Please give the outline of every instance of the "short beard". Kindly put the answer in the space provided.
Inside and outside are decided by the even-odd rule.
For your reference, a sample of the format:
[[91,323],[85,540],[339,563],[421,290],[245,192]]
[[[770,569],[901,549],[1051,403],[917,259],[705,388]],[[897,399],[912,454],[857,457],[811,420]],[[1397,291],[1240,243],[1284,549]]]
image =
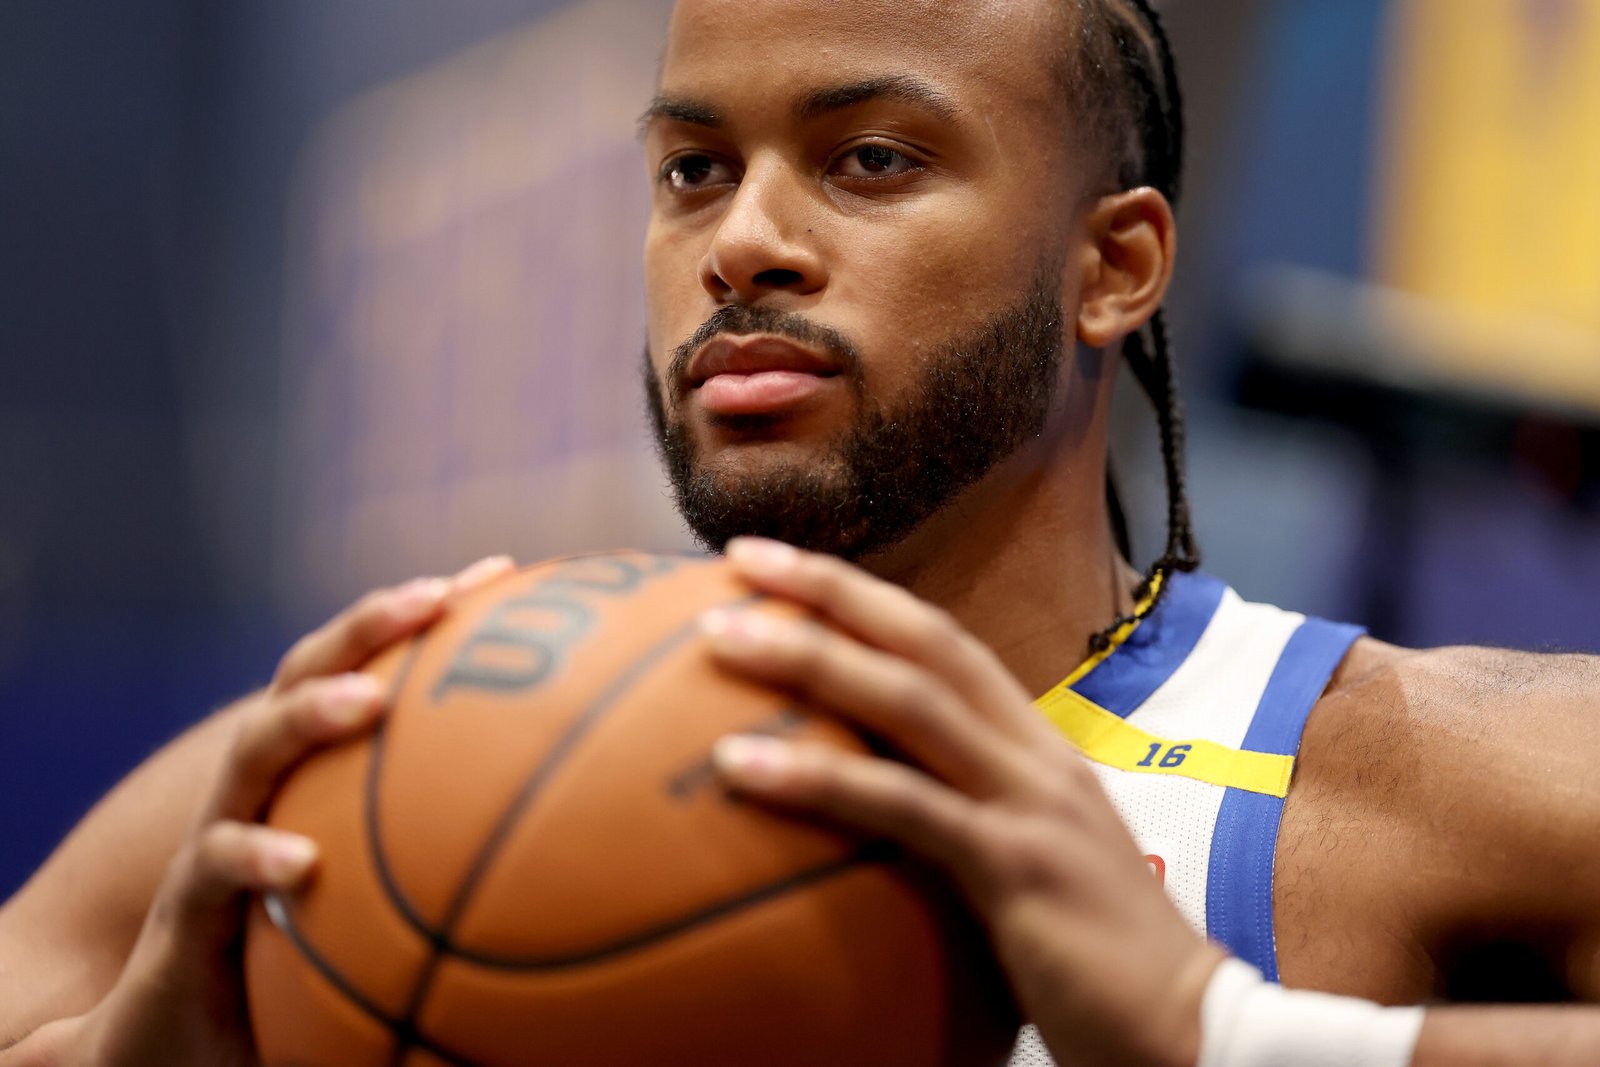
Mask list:
[[[849,559],[861,559],[897,544],[1045,429],[1059,377],[1064,341],[1058,270],[1045,270],[1024,301],[932,352],[916,381],[890,406],[873,403],[860,392],[859,361],[843,337],[830,346],[855,373],[863,413],[816,461],[742,479],[703,468],[696,445],[681,417],[669,413],[660,378],[646,352],[645,373],[648,409],[680,512],[699,543],[719,553],[734,536],[761,536]],[[815,345],[820,328],[800,317],[726,307],[677,352],[674,369],[714,334],[764,332]],[[669,370],[669,382],[682,380]]]

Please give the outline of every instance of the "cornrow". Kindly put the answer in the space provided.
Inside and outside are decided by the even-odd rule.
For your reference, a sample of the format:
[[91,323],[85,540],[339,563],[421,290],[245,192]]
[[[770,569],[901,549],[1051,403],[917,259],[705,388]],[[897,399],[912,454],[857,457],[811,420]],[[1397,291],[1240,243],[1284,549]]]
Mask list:
[[1118,48],[1124,61],[1124,72],[1140,89],[1140,121],[1141,145],[1145,154],[1144,173],[1134,177],[1155,186],[1175,206],[1181,197],[1186,140],[1183,99],[1173,51],[1162,19],[1147,0],[1122,0],[1137,14],[1149,35],[1159,70],[1152,70],[1150,50],[1132,28],[1122,24],[1122,32],[1116,32]]
[[[1087,29],[1083,40],[1090,53],[1080,58],[1091,86],[1090,96],[1102,104],[1111,143],[1122,145],[1114,162],[1119,186],[1152,185],[1175,206],[1181,194],[1185,145],[1182,96],[1173,51],[1161,18],[1147,0],[1078,0]],[[1184,465],[1185,425],[1164,310],[1158,309],[1144,328],[1127,339],[1123,354],[1157,414],[1168,503],[1166,550],[1149,569],[1135,593],[1136,611],[1119,617],[1089,640],[1092,653],[1109,650],[1121,630],[1151,614],[1169,588],[1172,574],[1197,570],[1200,562],[1187,495]],[[1137,140],[1128,144],[1115,127],[1125,128],[1130,118],[1137,133]],[[1120,547],[1127,548],[1124,525],[1118,532]],[[1110,39],[1095,40],[1102,28]],[[1117,503],[1108,479],[1108,497]]]

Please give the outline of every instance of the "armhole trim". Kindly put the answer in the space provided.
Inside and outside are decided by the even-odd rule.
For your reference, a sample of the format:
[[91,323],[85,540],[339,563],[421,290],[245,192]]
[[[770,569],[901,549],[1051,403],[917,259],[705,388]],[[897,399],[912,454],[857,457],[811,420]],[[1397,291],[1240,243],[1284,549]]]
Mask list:
[[[1207,881],[1206,918],[1207,934],[1263,973],[1269,981],[1278,981],[1273,913],[1273,883],[1276,845],[1285,797],[1229,787],[1225,793],[1213,834]],[[1364,633],[1363,628],[1308,618],[1292,635],[1265,688],[1242,745],[1245,750],[1291,757],[1297,755],[1307,717],[1355,640]]]

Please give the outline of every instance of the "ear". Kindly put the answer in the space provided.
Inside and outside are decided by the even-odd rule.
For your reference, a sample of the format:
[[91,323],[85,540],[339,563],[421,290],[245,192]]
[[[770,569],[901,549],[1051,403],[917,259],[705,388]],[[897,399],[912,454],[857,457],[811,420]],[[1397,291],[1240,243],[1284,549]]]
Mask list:
[[1148,186],[1104,197],[1091,207],[1086,218],[1086,239],[1077,323],[1077,339],[1090,347],[1105,348],[1138,329],[1156,313],[1170,285],[1176,250],[1176,228],[1172,207],[1161,193]]

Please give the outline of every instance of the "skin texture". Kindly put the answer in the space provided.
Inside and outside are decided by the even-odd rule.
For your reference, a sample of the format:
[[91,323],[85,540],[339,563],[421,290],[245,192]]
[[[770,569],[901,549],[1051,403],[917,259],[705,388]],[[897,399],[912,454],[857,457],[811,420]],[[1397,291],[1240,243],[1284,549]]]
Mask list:
[[1592,719],[1600,666],[1592,656],[1539,656],[1473,647],[1409,652],[1367,641],[1348,662],[1309,720],[1280,839],[1276,872],[1277,930],[1285,982],[1333,988],[1395,1004],[1448,996],[1469,983],[1475,997],[1516,998],[1521,986],[1588,1001],[1600,999],[1599,924],[1592,903],[1600,865],[1592,847],[1600,803]]
[[[1081,176],[1104,171],[1075,150],[1070,107],[1051,75],[1056,5],[964,0],[683,0],[664,55],[661,100],[645,130],[653,174],[670,176],[686,152],[712,161],[713,184],[686,192],[658,182],[646,256],[655,369],[720,307],[739,302],[803,315],[847,335],[862,354],[863,389],[889,403],[915,383],[920,356],[1012,303],[1044,263],[1058,264],[1066,357],[1045,430],[904,541],[853,566],[764,542],[734,542],[730,556],[755,587],[809,608],[819,622],[778,624],[747,614],[708,616],[703,625],[727,668],[789,690],[890,742],[905,763],[737,737],[717,749],[728,784],[752,800],[897,839],[943,866],[987,926],[1017,998],[1063,1063],[1190,1066],[1199,1052],[1199,997],[1221,953],[1189,929],[1163,896],[1085,762],[1034,713],[1029,700],[1074,668],[1090,635],[1127,606],[1135,576],[1112,548],[1102,497],[1106,415],[1118,342],[1155,311],[1170,279],[1176,241],[1171,211],[1157,192],[1090,187]],[[1356,646],[1311,717],[1279,840],[1277,898],[1282,970],[1289,982],[1401,1003],[1447,992],[1482,964],[1485,940],[1515,947],[1577,998],[1596,997],[1599,776],[1593,773],[1596,662],[1470,650],[1412,653],[1367,641]],[[423,582],[373,594],[289,651],[272,686],[184,737],[118,787],[0,914],[0,1066],[252,1064],[237,1002],[236,933],[246,890],[297,885],[314,864],[304,845],[250,825],[276,779],[311,749],[363,731],[383,709],[341,675],[440,616],[451,595],[509,567],[493,560],[448,582]],[[1414,1064],[1592,1064],[1600,1047],[1600,1015],[1593,1008],[1504,1008],[1431,1011]],[[689,402],[682,408],[708,467],[725,479],[757,479],[818,458],[858,411],[843,389],[757,435],[729,432]],[[941,94],[937,108],[892,92],[802,118],[796,106],[826,89],[908,75]],[[858,171],[863,143],[905,154],[886,174]]]
[[[727,740],[717,754],[728,780],[754,799],[897,838],[946,867],[986,923],[1021,1004],[1062,1063],[1193,1064],[1197,1054],[1200,995],[1214,960],[1193,932],[1170,924],[1175,910],[1127,862],[1130,842],[1080,758],[1040,725],[1024,692],[1006,685],[991,654],[944,613],[837,561],[762,542],[739,542],[729,555],[759,589],[806,604],[819,623],[718,616],[705,624],[727,666],[832,709],[906,753],[910,766],[758,738]],[[1278,846],[1278,944],[1285,982],[1397,1004],[1423,1000],[1476,968],[1461,953],[1486,937],[1518,947],[1565,978],[1563,996],[1592,1001],[1596,968],[1593,842],[1597,809],[1588,725],[1595,663],[1470,649],[1411,654],[1369,642],[1356,649],[1314,712]],[[1572,1007],[1438,1009],[1427,1014],[1413,1066],[1592,1064],[1600,1047],[1600,1010]]]
[[[870,2],[837,6],[784,0],[768,4],[688,2],[677,9],[663,64],[661,102],[644,138],[656,192],[645,254],[652,360],[663,376],[673,351],[725,302],[748,302],[796,313],[845,334],[863,354],[864,387],[888,406],[915,381],[919,356],[1014,304],[1046,263],[1061,263],[1059,296],[1071,329],[1056,406],[1042,434],[899,545],[863,561],[869,570],[944,605],[990,642],[1031,689],[1051,685],[1074,665],[1064,660],[1128,603],[1132,577],[1114,555],[1102,500],[1106,416],[1113,376],[1104,350],[1153,313],[1167,284],[1175,238],[1170,208],[1148,188],[1104,199],[1084,184],[1066,102],[1051,75],[1058,33],[1051,5]],[[858,413],[841,387],[772,432],[754,437],[722,430],[690,401],[684,412],[706,467],[726,478],[754,479],[820,461],[827,443]],[[946,98],[951,113],[888,96],[802,121],[796,107],[811,92],[910,74]],[[863,179],[852,151],[876,144],[905,154],[901,174]],[[682,192],[660,176],[685,154],[716,161],[709,181]],[[695,110],[717,116],[716,127],[675,117]],[[1025,596],[1038,607],[1017,619],[1007,605]]]

